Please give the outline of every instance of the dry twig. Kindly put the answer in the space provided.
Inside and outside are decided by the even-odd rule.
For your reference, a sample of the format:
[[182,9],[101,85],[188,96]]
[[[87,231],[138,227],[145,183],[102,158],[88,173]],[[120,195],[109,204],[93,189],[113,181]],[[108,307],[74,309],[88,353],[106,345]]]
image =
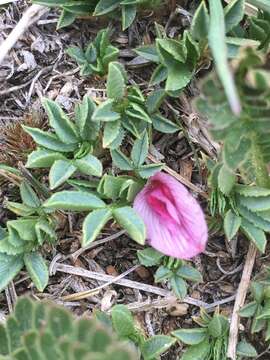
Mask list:
[[36,21],[44,14],[48,11],[48,8],[37,4],[31,6],[27,9],[18,23],[6,39],[6,40],[1,43],[0,48],[0,64],[1,64],[8,53],[14,46],[19,39],[29,27],[30,26]]
[[247,255],[243,271],[241,280],[238,288],[232,316],[231,320],[230,329],[228,348],[227,356],[232,359],[236,360],[236,350],[238,338],[239,322],[239,316],[238,312],[244,304],[252,272],[257,252],[256,247],[252,244],[250,244]]

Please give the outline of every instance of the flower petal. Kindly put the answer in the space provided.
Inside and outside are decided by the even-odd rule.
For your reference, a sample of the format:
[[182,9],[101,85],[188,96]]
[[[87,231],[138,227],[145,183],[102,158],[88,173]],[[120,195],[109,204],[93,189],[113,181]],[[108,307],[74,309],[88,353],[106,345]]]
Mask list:
[[[182,184],[170,176],[163,173],[157,173],[152,177],[144,188],[136,197],[134,203],[134,208],[142,218],[145,223],[147,231],[147,238],[152,247],[169,256],[184,259],[188,259],[204,251],[207,241],[207,227],[202,209],[199,204],[192,196]],[[167,213],[164,213],[165,209],[156,208],[157,201],[161,201],[164,206],[166,206]],[[157,189],[163,187],[161,192]],[[149,201],[149,197],[155,201]],[[172,216],[167,220],[166,216]]]

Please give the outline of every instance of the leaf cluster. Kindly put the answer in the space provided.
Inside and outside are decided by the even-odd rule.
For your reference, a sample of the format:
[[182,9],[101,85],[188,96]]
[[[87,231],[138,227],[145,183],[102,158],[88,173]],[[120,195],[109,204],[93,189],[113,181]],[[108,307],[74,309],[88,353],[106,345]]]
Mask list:
[[108,71],[108,66],[110,62],[117,60],[119,54],[119,50],[115,47],[110,44],[109,33],[109,29],[101,29],[97,34],[96,38],[86,47],[85,51],[76,46],[67,48],[67,54],[73,58],[77,62],[80,67],[80,75],[82,76],[97,75],[102,77],[106,75]]
[[185,263],[185,261],[168,257],[152,248],[146,248],[146,249],[138,251],[137,255],[139,260],[142,265],[149,267],[158,266],[154,276],[155,278],[155,282],[157,283],[165,281],[169,281],[171,287],[176,296],[181,299],[185,298],[187,294],[187,281],[191,281],[197,283],[202,281],[202,276],[198,270],[191,266]]
[[7,208],[19,217],[15,220],[8,220],[6,224],[6,229],[0,227],[0,290],[3,290],[14,277],[18,274],[21,269],[25,266],[32,280],[39,291],[43,291],[48,282],[48,271],[46,263],[39,250],[46,241],[50,244],[55,242],[57,238],[55,232],[56,222],[51,213],[51,209],[43,207],[43,204],[36,194],[31,186],[27,182],[22,182],[20,186],[20,191],[22,203],[12,202],[7,202]]

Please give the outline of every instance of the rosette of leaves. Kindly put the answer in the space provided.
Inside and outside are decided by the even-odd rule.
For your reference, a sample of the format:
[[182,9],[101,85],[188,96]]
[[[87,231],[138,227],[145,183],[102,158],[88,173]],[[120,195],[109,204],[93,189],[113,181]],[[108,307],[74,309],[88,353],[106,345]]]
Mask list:
[[156,283],[165,281],[169,281],[170,284],[173,291],[178,298],[183,299],[187,296],[187,281],[196,282],[194,283],[202,282],[202,276],[199,271],[182,260],[176,259],[166,256],[152,248],[148,248],[143,250],[139,250],[137,253],[139,260],[141,264],[147,267],[158,266],[154,276]]
[[55,242],[56,238],[55,227],[56,225],[55,220],[50,213],[50,209],[44,208],[42,203],[30,185],[23,181],[20,187],[20,191],[22,203],[12,202],[7,202],[6,206],[11,211],[15,213],[19,217],[15,220],[9,220],[6,224],[6,229],[0,228],[0,290],[3,290],[14,277],[18,274],[21,269],[25,266],[33,282],[39,291],[43,291],[48,282],[48,271],[46,263],[38,249],[46,242],[51,244]]
[[252,301],[243,306],[239,313],[240,316],[246,318],[251,318],[251,323],[250,330],[252,334],[263,332],[265,341],[270,341],[270,279],[270,272],[268,267],[267,269],[267,276],[264,280],[258,281],[253,281],[250,286],[251,294]]
[[165,89],[171,96],[178,96],[180,91],[185,88],[194,76],[196,71],[201,54],[201,50],[198,44],[194,39],[189,31],[184,31],[184,35],[175,39],[171,39],[167,37],[161,38],[157,38],[155,41],[155,45],[148,45],[140,47],[135,50],[137,54],[152,62],[156,63],[157,66],[152,75],[150,81],[150,85],[155,85],[165,81]]
[[24,130],[33,138],[39,148],[32,152],[28,157],[26,167],[31,168],[50,168],[49,177],[50,188],[54,189],[61,185],[76,172],[99,177],[102,175],[102,163],[92,154],[98,141],[100,124],[97,120],[93,121],[93,116],[96,106],[89,96],[85,96],[82,103],[78,104],[75,108],[75,121],[71,121],[61,108],[57,103],[46,98],[43,103],[48,115],[49,123],[54,132],[46,132],[39,129],[23,126]]
[[103,137],[103,148],[117,149],[120,145],[124,137],[126,131],[130,132],[135,138],[140,138],[145,129],[151,128],[152,124],[154,128],[165,133],[172,133],[180,129],[178,126],[161,115],[159,108],[165,96],[164,90],[156,90],[149,95],[147,99],[145,98],[138,86],[127,86],[127,75],[123,66],[117,62],[110,62],[107,82],[107,95],[108,99],[101,103],[95,110],[92,116],[92,120],[103,124],[104,128]]
[[70,180],[69,183],[74,186],[76,190],[66,190],[55,193],[45,202],[44,206],[49,209],[73,211],[90,212],[84,220],[82,229],[83,233],[82,240],[82,246],[86,246],[93,242],[99,234],[104,226],[111,220],[115,221],[120,227],[124,228],[132,239],[140,244],[144,244],[146,235],[146,232],[144,223],[131,206],[130,206],[135,196],[142,186],[138,179],[127,176],[117,176],[106,175],[98,182],[91,182],[80,180]]
[[1,359],[57,360],[62,359],[79,360],[77,359],[92,360],[138,360],[139,358],[134,350],[126,343],[119,341],[116,335],[99,321],[85,318],[75,319],[69,311],[64,308],[48,302],[35,302],[27,298],[22,297],[17,302],[13,313],[9,315],[5,323],[0,325],[0,332],[1,336],[0,345],[0,355]]
[[144,332],[140,326],[135,320],[130,310],[126,306],[122,305],[115,305],[112,309],[111,313],[111,317],[103,313],[99,312],[96,313],[96,317],[102,321],[108,326],[110,326],[117,335],[120,340],[127,341],[133,344],[136,348],[139,354],[141,359],[145,360],[149,360],[158,359],[160,355],[167,351],[176,341],[172,336],[166,335],[156,335],[146,339]]
[[80,76],[86,76],[94,74],[102,77],[107,74],[108,70],[108,66],[110,62],[117,60],[119,52],[119,50],[115,47],[110,44],[109,33],[109,29],[104,29],[99,31],[94,41],[89,44],[84,51],[79,47],[71,47],[67,49],[67,53],[77,62],[80,67]]
[[270,9],[269,7],[269,12],[263,11],[259,11],[256,17],[252,16],[248,18],[249,26],[247,33],[248,31],[248,36],[249,38],[259,42],[259,49],[262,49],[266,51],[269,49],[270,39]]
[[[227,318],[216,311],[214,315],[210,316],[203,308],[201,311],[200,317],[193,317],[193,319],[200,327],[185,329],[181,328],[172,332],[172,335],[178,339],[181,342],[189,346],[179,360],[227,360],[227,351],[229,332],[229,322]],[[237,354],[240,358],[245,357],[252,357],[257,356],[256,349],[244,340],[238,343]]]

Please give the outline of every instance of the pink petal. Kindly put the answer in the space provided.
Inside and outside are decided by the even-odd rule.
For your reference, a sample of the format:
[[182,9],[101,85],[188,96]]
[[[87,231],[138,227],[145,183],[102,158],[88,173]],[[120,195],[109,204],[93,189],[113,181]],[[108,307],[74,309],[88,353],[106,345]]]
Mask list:
[[147,237],[150,245],[159,251],[167,255],[182,259],[188,259],[204,251],[207,240],[207,227],[202,209],[196,200],[190,194],[184,186],[172,177],[163,173],[158,173],[151,178],[148,183],[140,193],[136,197],[134,203],[134,208],[144,221],[147,229]]

